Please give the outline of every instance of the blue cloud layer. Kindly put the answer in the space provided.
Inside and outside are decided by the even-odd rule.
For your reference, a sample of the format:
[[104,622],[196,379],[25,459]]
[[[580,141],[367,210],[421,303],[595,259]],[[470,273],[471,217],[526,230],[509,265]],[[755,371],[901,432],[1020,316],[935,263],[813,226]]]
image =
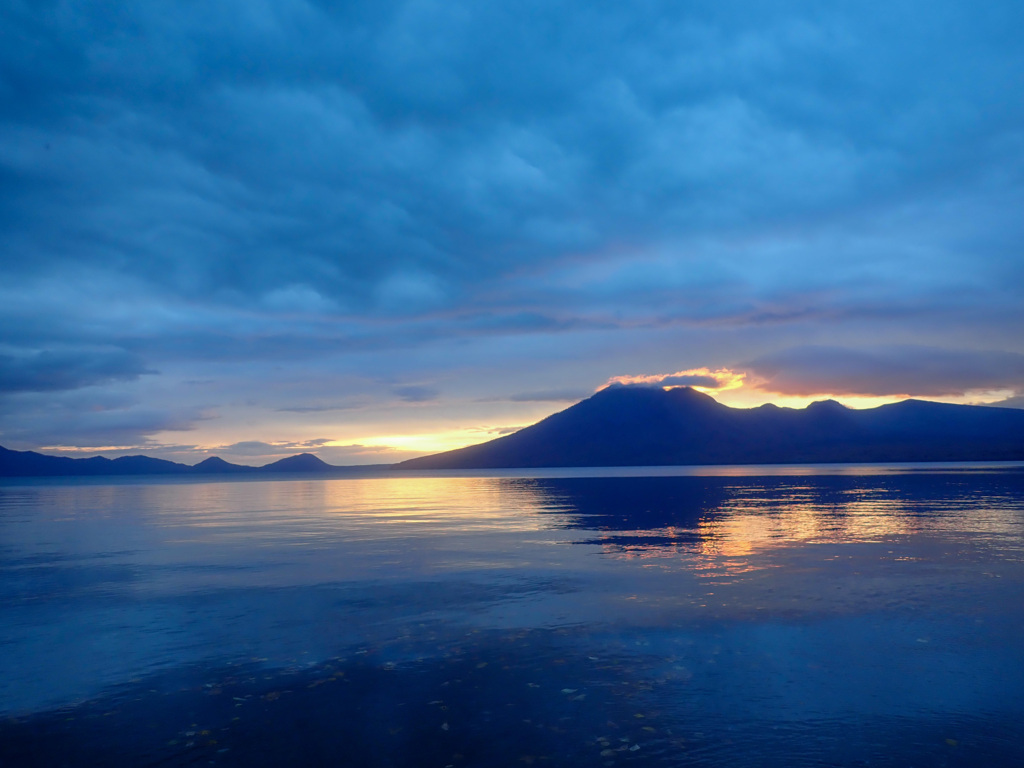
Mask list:
[[[1012,96],[1022,89],[1024,9],[1018,3],[912,2],[846,4],[723,2],[700,8],[673,3],[263,2],[121,4],[11,0],[0,7],[0,320],[6,347],[0,366],[0,389],[10,400],[0,416],[0,439],[41,440],[58,426],[34,392],[129,390],[133,401],[168,413],[116,433],[141,442],[165,425],[200,425],[197,414],[237,420],[266,412],[321,413],[331,404],[358,402],[361,414],[403,403],[422,409],[499,398],[527,404],[538,391],[586,391],[615,375],[785,359],[784,349],[814,346],[862,349],[879,341],[922,349],[919,394],[1000,380],[1009,389],[1024,390],[1019,372],[971,377],[927,361],[978,346],[1004,356],[1022,353],[1024,102]],[[837,391],[886,389],[851,377],[833,377]],[[68,360],[60,372],[43,362]]]

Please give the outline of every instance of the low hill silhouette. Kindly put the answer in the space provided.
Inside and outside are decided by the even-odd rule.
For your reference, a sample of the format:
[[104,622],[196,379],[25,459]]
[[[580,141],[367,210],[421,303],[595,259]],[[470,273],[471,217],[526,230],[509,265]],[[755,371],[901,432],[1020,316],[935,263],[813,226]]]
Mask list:
[[324,462],[312,454],[304,453],[287,457],[261,467],[260,471],[271,472],[319,472],[330,471],[337,468]]
[[693,389],[614,385],[529,427],[482,444],[401,462],[398,469],[440,469],[791,463],[1024,460],[1024,410],[958,405],[912,400],[856,411],[833,401],[818,401],[803,409],[782,408],[771,404],[749,409],[730,408]]
[[215,456],[206,459],[190,468],[193,473],[210,474],[241,474],[258,471],[258,468],[249,466],[232,464],[219,457]]
[[100,456],[81,459],[46,455],[31,451],[15,451],[0,447],[0,476],[101,476],[124,475],[170,475],[191,473],[194,468],[184,464],[143,456],[127,456],[111,460]]
[[302,474],[339,475],[377,470],[389,465],[367,465],[351,467],[331,465],[308,453],[291,456],[260,467],[232,464],[218,457],[210,457],[193,466],[139,455],[109,459],[102,457],[78,459],[43,454],[31,451],[16,451],[0,447],[0,477],[55,477],[62,476],[85,477],[122,476],[129,475],[146,476],[155,475],[160,476],[221,475],[254,476],[273,474]]

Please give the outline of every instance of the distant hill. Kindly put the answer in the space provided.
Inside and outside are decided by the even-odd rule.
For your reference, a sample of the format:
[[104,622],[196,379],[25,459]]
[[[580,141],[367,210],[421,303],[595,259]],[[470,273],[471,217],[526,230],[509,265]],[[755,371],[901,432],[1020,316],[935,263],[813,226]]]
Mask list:
[[187,465],[144,456],[128,456],[111,460],[103,457],[95,457],[80,459],[46,455],[31,451],[15,451],[0,447],[0,476],[98,476],[121,475],[162,475],[185,474],[195,470]]
[[206,459],[191,467],[191,472],[195,474],[243,474],[257,471],[257,468],[249,466],[232,464],[218,457],[214,456]]
[[482,444],[401,462],[397,469],[443,469],[787,463],[1024,460],[1024,410],[947,404],[913,400],[858,411],[832,401],[815,402],[804,409],[781,408],[771,404],[749,409],[730,408],[693,389],[615,385],[518,432]]
[[284,458],[260,468],[260,471],[271,472],[329,472],[338,468],[324,462],[314,455],[308,453],[304,453]]
[[47,455],[31,451],[15,451],[0,447],[0,477],[113,476],[136,475],[252,475],[285,473],[294,474],[343,474],[380,468],[380,464],[370,467],[340,467],[327,464],[312,454],[302,454],[288,457],[261,467],[256,467],[232,464],[218,457],[211,457],[193,466],[144,456],[127,456],[111,460],[103,457],[95,457],[80,459]]

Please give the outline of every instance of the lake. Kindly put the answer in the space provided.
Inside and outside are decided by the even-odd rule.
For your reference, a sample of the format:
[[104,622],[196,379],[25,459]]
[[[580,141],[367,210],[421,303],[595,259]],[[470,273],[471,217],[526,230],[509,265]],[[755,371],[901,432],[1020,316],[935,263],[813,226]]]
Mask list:
[[149,479],[12,481],[0,483],[0,765],[446,766],[1017,766],[1024,764],[1024,472],[1020,465],[650,468],[374,475],[326,479],[183,481]]

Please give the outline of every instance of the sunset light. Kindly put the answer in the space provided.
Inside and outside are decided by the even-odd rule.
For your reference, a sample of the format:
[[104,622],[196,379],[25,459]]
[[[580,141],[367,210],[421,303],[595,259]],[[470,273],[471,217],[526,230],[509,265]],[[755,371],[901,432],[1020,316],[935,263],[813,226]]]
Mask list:
[[600,389],[616,384],[628,385],[639,384],[660,385],[667,389],[672,387],[687,386],[709,394],[734,390],[742,387],[747,374],[725,369],[713,370],[703,367],[662,374],[632,375],[615,376],[608,380]]

